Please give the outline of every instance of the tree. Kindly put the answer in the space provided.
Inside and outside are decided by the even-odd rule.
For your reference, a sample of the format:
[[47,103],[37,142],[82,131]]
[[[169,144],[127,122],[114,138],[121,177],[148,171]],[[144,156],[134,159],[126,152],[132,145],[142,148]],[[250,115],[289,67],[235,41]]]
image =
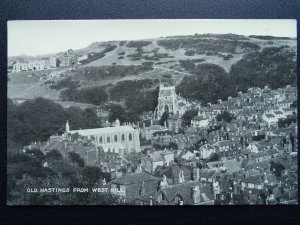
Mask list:
[[221,121],[230,123],[234,118],[235,118],[233,114],[231,114],[227,111],[223,111],[222,113],[217,115],[216,117],[217,121]]
[[26,152],[26,154],[30,155],[37,158],[37,159],[41,161],[45,160],[45,156],[43,152],[39,149],[27,149]]
[[46,158],[49,159],[59,160],[62,159],[62,155],[61,154],[58,150],[54,149],[46,153]]
[[74,152],[69,152],[68,155],[69,158],[72,163],[79,167],[84,167],[85,163],[84,161],[78,153]]
[[101,169],[99,167],[93,166],[86,166],[83,170],[82,174],[84,178],[87,182],[89,186],[93,186],[101,177]]
[[174,142],[170,142],[169,147],[175,150],[178,150],[178,144]]
[[221,157],[218,153],[212,153],[209,157],[209,162],[218,161],[222,158]]
[[106,192],[101,193],[93,192],[89,194],[88,201],[88,205],[118,205],[122,204],[120,200],[120,197],[116,195],[109,193],[104,193]]
[[7,131],[7,135],[8,151],[19,151],[24,146],[29,144],[34,141],[47,141],[51,135],[62,134],[64,131],[66,120],[69,120],[73,129],[80,128],[90,128],[99,127],[98,119],[95,113],[91,109],[82,110],[79,108],[71,107],[65,110],[61,105],[57,104],[50,100],[42,98],[38,98],[33,100],[27,101],[19,105],[14,105],[10,99],[8,102]]
[[194,109],[190,110],[189,110],[184,113],[182,118],[183,126],[188,127],[192,124],[191,123],[192,118],[198,115],[198,110]]
[[274,173],[276,177],[280,177],[282,172],[285,168],[281,163],[277,163],[273,161],[271,161],[270,164],[270,170]]

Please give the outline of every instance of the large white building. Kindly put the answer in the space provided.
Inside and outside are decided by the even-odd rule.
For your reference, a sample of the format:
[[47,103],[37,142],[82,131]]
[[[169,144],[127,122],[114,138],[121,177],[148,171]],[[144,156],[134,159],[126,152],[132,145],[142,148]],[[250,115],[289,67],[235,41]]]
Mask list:
[[41,70],[53,69],[57,67],[56,62],[57,61],[56,57],[52,57],[48,58],[44,58],[27,62],[17,62],[13,64],[13,68],[12,72],[30,71]]
[[95,144],[100,147],[101,147],[106,151],[111,150],[109,151],[116,152],[122,154],[122,153],[139,152],[141,151],[140,147],[139,132],[136,128],[135,130],[131,125],[120,125],[120,122],[117,120],[114,127],[97,128],[93,129],[74,130],[70,130],[68,122],[67,121],[66,128],[66,132],[69,133],[74,134],[76,133],[80,135],[95,139]]

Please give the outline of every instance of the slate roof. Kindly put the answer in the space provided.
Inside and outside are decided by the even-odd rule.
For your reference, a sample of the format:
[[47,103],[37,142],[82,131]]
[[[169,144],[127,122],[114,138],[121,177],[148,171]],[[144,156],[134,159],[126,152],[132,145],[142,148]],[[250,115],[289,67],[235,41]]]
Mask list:
[[145,172],[141,172],[137,173],[127,174],[121,177],[117,178],[116,179],[111,181],[111,183],[123,185],[128,185],[132,184],[145,182],[150,181],[160,181],[160,178],[154,176],[149,173]]
[[112,127],[98,128],[92,129],[74,130],[70,131],[70,133],[77,133],[83,136],[99,135],[104,134],[112,133],[127,132],[134,132],[135,130],[130,126],[115,126],[117,127]]
[[205,120],[207,119],[203,116],[196,116],[191,119],[193,120],[197,120],[198,121]]
[[266,114],[264,115],[268,118],[273,118],[276,117],[272,114]]
[[231,188],[231,185],[229,181],[227,180],[221,180],[220,182],[219,180],[220,189],[225,192],[230,192]]
[[192,195],[192,190],[194,186],[198,185],[200,188],[200,203],[202,203],[208,201],[214,200],[214,198],[210,185],[206,185],[204,186],[198,181],[190,181],[192,182],[180,183],[182,184],[171,185],[161,188],[160,191],[154,196],[156,197],[162,192],[163,192],[166,198],[169,203],[174,201],[175,196],[181,196],[183,199],[184,203],[189,205],[193,205],[194,203]]
[[215,149],[214,146],[213,146],[209,144],[206,144],[202,146],[198,149],[202,149],[211,150]]
[[190,180],[192,171],[193,170],[191,167],[187,166],[181,166],[180,168],[177,164],[166,167],[159,167],[155,170],[154,175],[159,177],[163,177],[164,174],[167,178],[168,178],[172,179],[179,176],[179,173],[182,168],[185,179]]
[[201,170],[200,171],[200,178],[202,177],[207,179],[211,178],[216,174],[216,170],[212,169],[203,169]]
[[237,160],[235,159],[231,159],[229,160],[224,160],[223,162],[223,166],[227,168],[227,172],[231,174],[232,173],[237,172],[241,170],[241,168]]
[[152,161],[155,162],[164,161],[164,155],[173,154],[171,151],[165,150],[161,150],[163,151],[156,151],[152,152],[151,157]]
[[276,114],[283,114],[283,112],[279,111],[278,112],[277,110],[273,112]]
[[242,180],[242,182],[254,184],[259,184],[263,183],[261,177],[257,176],[250,176]]
[[214,146],[222,147],[225,146],[230,146],[234,143],[230,140],[221,140],[223,141],[219,141],[214,144]]

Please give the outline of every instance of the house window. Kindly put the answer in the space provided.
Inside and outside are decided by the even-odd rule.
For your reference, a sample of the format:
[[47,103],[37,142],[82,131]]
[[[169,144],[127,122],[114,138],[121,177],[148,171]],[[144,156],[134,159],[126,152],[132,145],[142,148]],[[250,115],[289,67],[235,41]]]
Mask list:
[[117,187],[116,187],[119,192],[120,190],[120,184],[117,184]]
[[129,141],[132,141],[132,134],[130,132],[129,137]]
[[99,143],[102,143],[103,141],[102,135],[99,139]]
[[114,141],[117,142],[118,140],[117,135],[114,136]]
[[125,136],[126,135],[122,134],[122,141],[125,141]]
[[110,137],[108,135],[107,139],[107,143],[110,143]]

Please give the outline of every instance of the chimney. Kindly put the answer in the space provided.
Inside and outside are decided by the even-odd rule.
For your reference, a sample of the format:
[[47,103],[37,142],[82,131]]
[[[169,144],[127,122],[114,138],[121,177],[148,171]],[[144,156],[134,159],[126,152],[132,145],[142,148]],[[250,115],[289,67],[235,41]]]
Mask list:
[[234,194],[238,194],[237,183],[238,185],[237,181],[234,181],[232,187],[233,185],[233,192]]
[[140,193],[138,194],[143,195],[145,194],[145,187],[144,180],[140,188]]
[[199,181],[200,179],[200,169],[199,168],[195,168],[194,171],[194,178],[193,176],[194,180],[195,181]]
[[267,176],[266,172],[264,172],[263,177],[263,181],[264,183],[268,183]]
[[212,185],[212,190],[215,200],[218,193],[219,195],[220,193],[220,188],[219,181],[218,181],[214,179]]
[[160,185],[161,187],[165,187],[169,185],[168,184],[167,179],[165,175],[163,175],[163,180],[162,180]]
[[167,128],[167,123],[168,122],[164,121],[164,127]]
[[153,198],[154,197],[150,196],[150,206],[154,205],[153,204]]
[[153,125],[153,120],[151,118],[151,128]]
[[179,183],[183,183],[185,181],[184,178],[184,174],[182,169],[180,169],[179,176]]
[[200,203],[201,199],[201,195],[200,188],[197,184],[195,187],[194,186],[192,192],[193,190],[193,200],[194,204]]
[[66,132],[69,133],[70,131],[69,123],[67,119],[66,126]]

